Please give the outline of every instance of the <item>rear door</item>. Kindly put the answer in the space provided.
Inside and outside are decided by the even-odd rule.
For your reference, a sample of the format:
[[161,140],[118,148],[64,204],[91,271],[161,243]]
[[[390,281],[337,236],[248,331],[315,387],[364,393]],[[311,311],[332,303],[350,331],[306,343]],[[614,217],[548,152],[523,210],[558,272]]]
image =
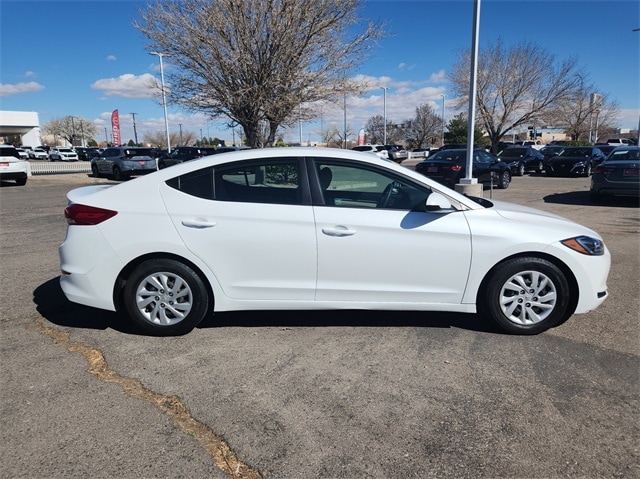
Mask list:
[[186,247],[208,265],[218,279],[226,295],[231,298],[241,300],[313,300],[315,292],[317,253],[314,221],[305,174],[301,170],[301,163],[297,158],[235,162],[214,168],[210,167],[180,176],[162,185],[160,191],[168,212]]

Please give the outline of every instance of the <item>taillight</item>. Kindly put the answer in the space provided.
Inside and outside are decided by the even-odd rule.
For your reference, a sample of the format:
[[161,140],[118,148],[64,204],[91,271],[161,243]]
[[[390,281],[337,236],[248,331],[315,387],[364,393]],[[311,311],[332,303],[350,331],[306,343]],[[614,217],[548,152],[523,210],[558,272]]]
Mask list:
[[457,172],[461,171],[462,170],[462,166],[460,165],[452,165],[450,168],[452,171]]
[[97,225],[109,219],[117,214],[117,211],[105,209],[79,204],[71,204],[63,211],[68,224],[71,225]]
[[611,167],[598,166],[594,169],[593,173],[597,173],[601,174],[605,173],[609,173],[615,170],[615,168]]

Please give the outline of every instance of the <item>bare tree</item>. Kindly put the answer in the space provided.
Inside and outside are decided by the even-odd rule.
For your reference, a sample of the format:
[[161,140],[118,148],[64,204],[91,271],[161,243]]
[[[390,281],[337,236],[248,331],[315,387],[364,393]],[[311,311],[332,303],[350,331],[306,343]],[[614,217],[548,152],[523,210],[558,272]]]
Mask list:
[[187,0],[179,2],[161,0],[147,7],[136,27],[151,40],[149,49],[163,52],[177,68],[167,75],[170,88],[169,101],[194,111],[205,111],[213,117],[224,117],[242,126],[249,146],[256,147],[273,144],[279,126],[289,126],[295,121],[312,117],[313,109],[308,106],[324,101],[339,103],[343,95],[359,93],[367,87],[350,80],[349,74],[364,61],[369,51],[383,34],[382,26],[363,22],[357,14],[362,0],[232,0]]
[[63,139],[71,145],[79,146],[81,144],[86,144],[90,141],[95,139],[97,129],[93,121],[77,116],[67,116],[59,118],[54,118],[42,125],[41,130],[45,135],[52,135]]
[[440,137],[440,133],[442,130],[442,118],[435,113],[433,107],[428,104],[422,104],[416,108],[416,113],[415,118],[410,121],[404,131],[406,140],[410,148],[422,148],[428,145],[435,143],[435,139]]
[[[384,123],[385,121],[383,115],[375,115],[368,119],[365,125],[365,129],[369,144],[382,144],[384,140]],[[389,124],[387,121],[387,126],[389,129]]]
[[[538,122],[573,96],[580,80],[576,72],[576,59],[569,59],[556,64],[554,56],[541,47],[529,42],[519,44],[507,49],[499,39],[495,45],[480,53],[478,59],[477,86],[477,105],[478,119],[489,136],[494,153],[502,137],[511,130],[520,126]],[[470,73],[470,51],[461,54],[450,75],[454,90],[460,100],[459,107],[468,103]]]
[[[166,131],[157,130],[159,131],[152,131],[146,132],[143,138],[144,144],[159,148],[167,148]],[[171,145],[180,145],[180,133],[171,132],[169,136],[170,141]],[[185,134],[183,131],[183,141],[186,139],[191,142],[195,142],[196,138],[195,133],[191,132],[187,133],[185,138]]]
[[[354,132],[351,126],[347,125],[345,132],[344,127],[338,127],[337,124],[331,124],[328,128],[324,130],[323,135],[323,140],[326,145],[330,147],[339,148],[345,148],[345,138],[347,139],[347,143],[350,136],[353,138]],[[349,145],[347,144],[347,148]]]
[[609,98],[607,94],[597,94],[597,88],[593,83],[589,82],[586,74],[578,74],[579,82],[571,98],[567,99],[546,117],[547,123],[564,128],[571,138],[575,141],[584,140],[595,141],[597,134],[597,130],[604,130],[615,127],[617,121],[618,111],[617,103]]

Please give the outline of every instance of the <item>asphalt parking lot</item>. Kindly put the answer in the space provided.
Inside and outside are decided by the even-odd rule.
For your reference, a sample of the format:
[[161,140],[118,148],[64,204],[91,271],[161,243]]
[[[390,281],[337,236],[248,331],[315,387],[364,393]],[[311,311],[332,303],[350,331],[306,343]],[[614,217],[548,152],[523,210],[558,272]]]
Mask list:
[[64,238],[66,225],[62,214],[66,191],[81,184],[110,182],[80,174],[32,177],[24,188],[7,184],[0,187],[0,283],[3,291],[0,338],[1,456],[0,477],[5,478],[182,478],[268,477],[273,478],[465,478],[585,478],[640,477],[640,333],[640,210],[637,200],[619,199],[596,205],[589,203],[588,178],[515,177],[507,190],[484,191],[485,196],[524,204],[568,217],[600,232],[613,256],[608,298],[598,310],[570,318],[565,324],[534,337],[501,335],[475,315],[440,313],[343,312],[247,312],[216,314],[186,336],[170,338],[141,337],[115,314],[68,303],[60,291],[57,249]]

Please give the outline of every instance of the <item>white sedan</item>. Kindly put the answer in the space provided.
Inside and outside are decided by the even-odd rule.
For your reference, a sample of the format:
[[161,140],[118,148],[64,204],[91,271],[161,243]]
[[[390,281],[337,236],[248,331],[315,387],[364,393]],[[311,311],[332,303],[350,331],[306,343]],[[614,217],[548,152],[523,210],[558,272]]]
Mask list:
[[533,335],[563,322],[574,313],[585,313],[599,306],[607,296],[607,281],[611,256],[598,233],[566,219],[523,206],[463,196],[415,172],[366,153],[320,148],[280,148],[240,151],[193,160],[117,185],[93,185],[70,190],[65,214],[68,224],[66,239],[60,248],[61,286],[69,301],[121,313],[145,332],[161,335],[186,334],[211,312],[236,310],[337,309],[411,310],[479,313],[478,318],[491,318],[506,332]]

